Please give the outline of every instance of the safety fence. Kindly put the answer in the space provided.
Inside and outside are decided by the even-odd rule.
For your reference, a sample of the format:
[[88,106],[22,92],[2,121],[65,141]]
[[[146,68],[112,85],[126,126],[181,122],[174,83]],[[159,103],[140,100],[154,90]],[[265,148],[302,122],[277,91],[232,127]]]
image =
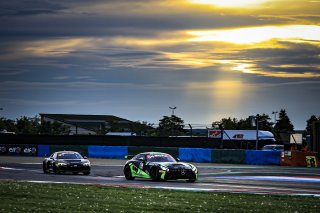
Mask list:
[[142,152],[162,152],[170,154],[174,157],[178,158],[182,161],[193,162],[216,163],[231,163],[240,164],[263,165],[280,165],[281,157],[281,152],[279,151],[242,150],[229,150],[221,149],[199,148],[188,148],[166,147],[129,146],[117,146],[77,145],[25,145],[27,144],[19,145],[11,145],[0,145],[0,155],[30,156],[36,156],[43,157],[50,156],[53,152],[67,150],[80,152],[83,156],[87,156],[90,158],[99,158],[122,159],[127,155],[135,155]]

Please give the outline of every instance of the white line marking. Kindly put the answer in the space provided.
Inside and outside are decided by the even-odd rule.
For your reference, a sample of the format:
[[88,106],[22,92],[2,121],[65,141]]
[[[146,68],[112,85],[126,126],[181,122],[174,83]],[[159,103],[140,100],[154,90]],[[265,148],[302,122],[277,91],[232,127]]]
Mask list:
[[21,171],[26,169],[19,169],[6,167],[0,167],[0,169],[7,170],[12,170]]
[[21,163],[19,164],[30,165],[39,165],[43,163]]
[[313,178],[297,177],[276,176],[275,176],[225,176],[221,177],[217,177],[214,179],[227,179],[246,180],[257,180],[276,181],[282,181],[299,182],[315,182],[320,183],[320,178],[318,177]]
[[115,165],[101,164],[92,164],[92,163],[90,164],[96,166],[109,167],[122,167],[125,165]]

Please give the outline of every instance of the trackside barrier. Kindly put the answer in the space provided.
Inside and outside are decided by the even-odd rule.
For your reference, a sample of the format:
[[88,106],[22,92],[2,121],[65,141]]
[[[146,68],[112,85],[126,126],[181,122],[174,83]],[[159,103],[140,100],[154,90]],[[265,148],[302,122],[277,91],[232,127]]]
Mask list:
[[319,167],[319,160],[317,157],[317,153],[313,152],[309,152],[293,151],[284,151],[281,156],[281,166],[293,166],[312,167]]
[[245,150],[229,150],[213,149],[212,152],[212,162],[215,163],[231,163],[244,164],[245,162]]
[[262,165],[273,165],[294,166],[314,166],[312,163],[315,158],[315,166],[319,166],[319,162],[316,157],[316,153],[291,152],[287,151],[282,153],[278,151],[242,150],[227,150],[204,148],[187,148],[165,147],[118,146],[103,146],[67,145],[38,145],[22,144],[14,145],[0,144],[0,155],[34,156],[45,157],[50,156],[53,152],[66,150],[71,151],[76,151],[91,158],[103,158],[124,159],[124,156],[129,155],[135,155],[142,152],[162,152],[170,154],[174,157],[178,157],[182,161],[194,162],[231,163]]
[[208,162],[210,163],[212,159],[211,155],[212,151],[212,149],[194,148],[179,148],[179,158],[181,161],[196,162]]
[[124,159],[124,156],[128,155],[128,147],[126,146],[88,146],[88,157],[97,158],[105,158],[120,159]]
[[50,146],[48,145],[38,145],[38,156],[41,157],[45,157],[50,156],[51,152],[50,151]]
[[129,146],[128,149],[128,154],[131,155],[135,155],[139,153],[146,152],[162,152],[167,153],[171,155],[176,158],[179,157],[179,148],[173,147],[147,147],[133,146]]
[[252,150],[246,150],[245,155],[246,155],[245,162],[246,164],[257,165],[280,165],[280,163],[281,151],[270,151]]
[[50,145],[50,150],[51,154],[58,151],[74,151],[78,152],[82,155],[84,156],[88,156],[88,146],[84,145]]

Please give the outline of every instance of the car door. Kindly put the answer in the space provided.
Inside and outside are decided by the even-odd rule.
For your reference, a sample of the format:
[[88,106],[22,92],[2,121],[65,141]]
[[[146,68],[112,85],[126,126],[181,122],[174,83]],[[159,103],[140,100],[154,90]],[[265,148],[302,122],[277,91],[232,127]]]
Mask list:
[[48,161],[48,165],[47,163],[49,169],[53,169],[53,165],[55,160],[54,159],[56,158],[56,154],[54,153],[49,157]]

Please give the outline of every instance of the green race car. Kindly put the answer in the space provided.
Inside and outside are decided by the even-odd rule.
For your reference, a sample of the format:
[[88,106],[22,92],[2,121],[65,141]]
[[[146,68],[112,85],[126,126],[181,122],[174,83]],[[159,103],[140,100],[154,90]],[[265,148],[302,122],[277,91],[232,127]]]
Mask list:
[[123,170],[126,180],[132,180],[136,178],[143,178],[155,180],[164,180],[162,181],[171,180],[185,180],[188,182],[196,182],[198,175],[198,171],[196,167],[190,163],[178,162],[170,155],[166,153],[156,152],[147,152],[138,154],[131,159],[129,158],[132,156],[126,156],[128,160],[125,165]]

